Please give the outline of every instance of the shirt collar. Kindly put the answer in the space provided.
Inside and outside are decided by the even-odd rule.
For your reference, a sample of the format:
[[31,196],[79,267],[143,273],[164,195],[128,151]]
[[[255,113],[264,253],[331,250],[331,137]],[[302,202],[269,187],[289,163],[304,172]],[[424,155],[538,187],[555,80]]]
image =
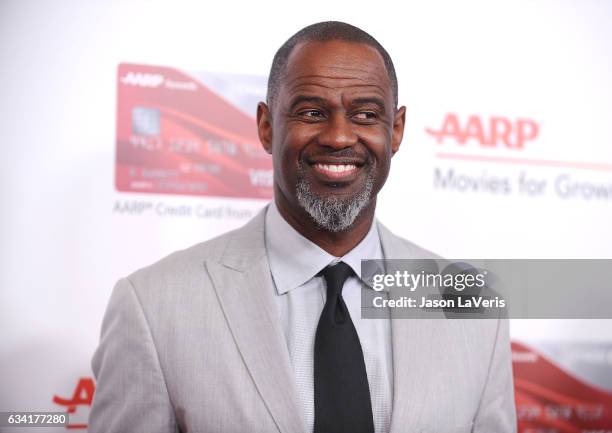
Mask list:
[[377,226],[374,220],[364,239],[343,257],[335,257],[304,237],[291,226],[281,215],[273,200],[267,208],[265,222],[265,242],[272,275],[278,294],[281,295],[304,284],[327,266],[338,261],[343,261],[351,267],[357,276],[361,275],[361,259],[379,259],[383,258]]

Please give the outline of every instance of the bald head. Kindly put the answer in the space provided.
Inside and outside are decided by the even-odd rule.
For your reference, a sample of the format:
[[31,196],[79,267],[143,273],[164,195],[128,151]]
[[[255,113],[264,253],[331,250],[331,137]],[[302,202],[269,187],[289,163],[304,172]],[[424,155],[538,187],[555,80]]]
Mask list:
[[268,80],[267,98],[267,102],[270,107],[274,106],[278,95],[281,81],[284,76],[290,56],[296,46],[302,43],[310,41],[325,42],[336,40],[368,45],[376,50],[382,57],[391,87],[395,107],[398,103],[398,85],[394,65],[387,51],[370,35],[364,31],[356,27],[346,23],[335,21],[328,21],[314,24],[306,27],[299,31],[286,41],[279,49],[274,57]]

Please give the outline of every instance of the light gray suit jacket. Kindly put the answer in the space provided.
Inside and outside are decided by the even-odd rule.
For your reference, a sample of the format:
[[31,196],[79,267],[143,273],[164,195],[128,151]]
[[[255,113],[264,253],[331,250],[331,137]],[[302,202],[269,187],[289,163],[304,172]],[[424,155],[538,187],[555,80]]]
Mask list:
[[[305,421],[300,408],[285,340],[277,315],[273,286],[264,243],[264,215],[264,210],[243,227],[169,256],[119,281],[113,291],[103,320],[100,343],[91,361],[97,384],[89,419],[89,433],[248,432],[306,433]],[[394,319],[392,323],[393,391],[391,433],[509,433],[516,429],[507,320]],[[386,258],[431,258],[430,253],[395,235],[378,222],[383,252]]]

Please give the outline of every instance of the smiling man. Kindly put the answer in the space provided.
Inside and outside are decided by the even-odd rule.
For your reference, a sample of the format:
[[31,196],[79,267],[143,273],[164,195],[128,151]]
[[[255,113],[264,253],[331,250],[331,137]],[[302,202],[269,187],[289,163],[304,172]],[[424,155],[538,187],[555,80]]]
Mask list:
[[303,29],[284,44],[275,56],[268,85],[268,105],[260,102],[257,114],[260,138],[265,149],[273,155],[275,201],[281,214],[299,233],[334,255],[342,256],[362,240],[372,225],[377,194],[384,184],[389,172],[391,157],[399,148],[404,129],[405,107],[397,108],[397,80],[392,62],[385,50],[371,37],[355,27],[338,23],[322,23]]
[[257,125],[262,146],[272,155],[274,170],[274,200],[244,227],[172,255],[117,282],[102,325],[101,341],[91,363],[98,382],[90,418],[89,432],[262,432],[307,433],[454,432],[503,433],[516,431],[507,320],[363,319],[360,313],[361,290],[373,290],[360,283],[360,259],[427,258],[433,254],[393,234],[375,219],[376,197],[387,179],[393,155],[400,149],[405,121],[405,107],[397,108],[397,78],[389,54],[374,38],[356,27],[341,22],[323,22],[301,29],[277,51],[269,77],[268,101],[257,106]]

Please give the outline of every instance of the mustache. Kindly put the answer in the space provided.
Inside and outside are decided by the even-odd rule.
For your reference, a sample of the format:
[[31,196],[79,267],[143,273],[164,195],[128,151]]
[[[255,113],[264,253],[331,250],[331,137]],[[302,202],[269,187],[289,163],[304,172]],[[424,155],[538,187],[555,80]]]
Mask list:
[[308,154],[304,154],[302,159],[307,162],[310,162],[314,160],[328,157],[341,159],[342,158],[353,159],[362,161],[366,164],[370,163],[372,159],[370,155],[366,153],[364,154],[357,152],[352,148],[343,148],[345,149],[333,150],[326,152],[320,152]]

